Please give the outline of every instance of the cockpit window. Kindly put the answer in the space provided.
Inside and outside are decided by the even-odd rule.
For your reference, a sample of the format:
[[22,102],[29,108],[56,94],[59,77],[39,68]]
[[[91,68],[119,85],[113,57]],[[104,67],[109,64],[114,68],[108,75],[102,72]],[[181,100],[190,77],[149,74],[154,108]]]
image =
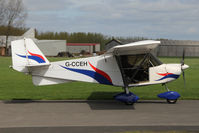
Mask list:
[[128,55],[122,55],[118,57],[119,62],[121,67],[122,72],[127,83],[130,84],[134,83],[145,82],[149,80],[149,68],[152,67],[157,66],[162,64],[162,62],[156,57],[150,53],[148,53],[146,54]]
[[162,62],[156,57],[152,54],[150,52],[150,62],[151,62],[153,66],[157,66],[162,64]]

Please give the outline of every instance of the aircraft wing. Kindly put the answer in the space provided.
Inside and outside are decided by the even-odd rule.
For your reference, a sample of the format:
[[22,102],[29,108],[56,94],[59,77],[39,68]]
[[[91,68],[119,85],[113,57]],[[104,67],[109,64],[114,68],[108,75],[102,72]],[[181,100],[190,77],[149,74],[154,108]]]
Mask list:
[[123,45],[116,46],[110,49],[105,53],[110,54],[111,54],[111,53],[115,55],[134,54],[142,54],[147,53],[156,48],[160,43],[160,41],[148,40],[144,41],[141,41],[127,44]]

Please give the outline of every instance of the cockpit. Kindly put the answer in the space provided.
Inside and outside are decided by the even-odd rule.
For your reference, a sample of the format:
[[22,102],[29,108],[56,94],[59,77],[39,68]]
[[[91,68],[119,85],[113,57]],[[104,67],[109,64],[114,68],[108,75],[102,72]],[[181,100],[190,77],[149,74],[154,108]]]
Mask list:
[[152,54],[151,53],[147,53],[147,54],[127,55],[121,55],[117,57],[117,60],[120,67],[121,73],[122,71],[123,78],[128,85],[131,84],[135,84],[137,83],[149,81],[149,68],[152,67],[157,66],[162,64],[162,62],[156,57]]

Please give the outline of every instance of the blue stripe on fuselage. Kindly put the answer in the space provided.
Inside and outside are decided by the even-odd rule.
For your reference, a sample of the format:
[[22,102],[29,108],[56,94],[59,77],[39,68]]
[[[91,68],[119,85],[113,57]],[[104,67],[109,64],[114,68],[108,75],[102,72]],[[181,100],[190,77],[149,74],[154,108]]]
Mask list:
[[172,78],[176,79],[179,78],[180,75],[172,74],[168,74],[170,75],[167,75],[158,80],[155,81],[159,81],[167,78]]
[[94,71],[81,69],[70,68],[66,67],[60,65],[61,67],[71,71],[86,75],[94,79],[101,84],[113,85],[111,82],[102,75]]

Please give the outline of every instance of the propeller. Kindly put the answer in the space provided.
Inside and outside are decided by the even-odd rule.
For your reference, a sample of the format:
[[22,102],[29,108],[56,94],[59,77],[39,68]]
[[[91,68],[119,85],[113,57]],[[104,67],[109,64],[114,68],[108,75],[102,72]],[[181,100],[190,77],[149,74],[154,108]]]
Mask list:
[[184,64],[185,54],[185,49],[183,47],[183,53],[181,62],[181,66],[185,65]]
[[184,86],[186,89],[186,83],[185,76],[184,69],[187,69],[184,67],[186,67],[184,62],[185,56],[185,49],[183,47],[183,53],[181,63],[181,69],[183,76]]

